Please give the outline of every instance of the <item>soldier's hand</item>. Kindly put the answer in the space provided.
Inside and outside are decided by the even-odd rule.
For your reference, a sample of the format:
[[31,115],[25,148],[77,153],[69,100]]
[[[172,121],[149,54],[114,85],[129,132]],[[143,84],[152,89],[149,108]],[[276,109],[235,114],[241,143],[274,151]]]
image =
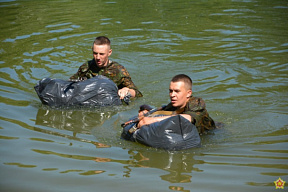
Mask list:
[[124,99],[125,96],[129,94],[129,88],[127,87],[125,87],[123,88],[119,90],[118,89],[118,94],[120,98],[120,99]]

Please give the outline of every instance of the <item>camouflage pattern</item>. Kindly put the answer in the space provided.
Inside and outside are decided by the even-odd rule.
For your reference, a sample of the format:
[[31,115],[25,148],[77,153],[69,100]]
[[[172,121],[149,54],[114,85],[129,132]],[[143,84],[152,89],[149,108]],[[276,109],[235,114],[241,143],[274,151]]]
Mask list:
[[[191,122],[195,125],[198,130],[199,134],[207,133],[207,131],[212,130],[216,128],[214,120],[210,117],[206,109],[206,105],[203,99],[191,96],[184,109],[183,114],[189,114],[192,118]],[[164,110],[169,111],[176,111],[176,108],[171,105],[173,104],[169,103],[164,109]]]
[[107,66],[103,68],[99,68],[96,64],[95,60],[94,59],[85,63],[79,67],[78,71],[74,75],[70,77],[70,81],[75,81],[80,80],[80,81],[88,79],[94,77],[98,75],[102,75],[107,77],[113,81],[118,87],[118,89],[122,89],[123,87],[127,87],[136,91],[136,97],[140,97],[144,96],[142,94],[135,85],[131,79],[130,75],[123,65],[121,65],[116,62],[110,61],[109,59],[109,62]]

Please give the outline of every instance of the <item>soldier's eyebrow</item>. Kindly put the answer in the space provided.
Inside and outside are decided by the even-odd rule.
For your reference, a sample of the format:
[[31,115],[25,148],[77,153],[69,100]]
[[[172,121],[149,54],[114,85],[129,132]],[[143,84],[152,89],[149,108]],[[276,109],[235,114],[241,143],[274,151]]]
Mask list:
[[106,53],[97,52],[93,51],[93,54],[97,54],[104,55]]
[[169,92],[174,92],[172,91],[179,92],[180,92],[180,89],[169,89]]

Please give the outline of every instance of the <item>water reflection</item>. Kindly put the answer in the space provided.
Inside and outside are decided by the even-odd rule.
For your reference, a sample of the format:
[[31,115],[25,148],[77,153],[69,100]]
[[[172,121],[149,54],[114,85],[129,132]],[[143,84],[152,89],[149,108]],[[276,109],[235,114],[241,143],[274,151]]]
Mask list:
[[100,109],[96,110],[92,110],[90,111],[86,109],[87,110],[59,109],[55,109],[43,107],[39,108],[36,117],[36,125],[41,125],[50,127],[58,129],[64,129],[70,131],[72,131],[74,136],[78,133],[89,134],[92,128],[97,126],[101,126],[105,120],[109,119],[112,116],[117,113],[116,111],[112,112],[113,111],[104,110]]
[[33,168],[37,166],[35,165],[28,165],[20,163],[3,163],[6,165],[12,165],[17,166],[23,168]]
[[132,159],[136,160],[135,166],[140,167],[152,168],[156,168],[161,169],[167,172],[167,174],[161,175],[161,179],[169,182],[170,183],[190,183],[192,179],[192,174],[191,176],[192,171],[201,172],[203,171],[193,167],[195,164],[199,164],[204,163],[200,160],[195,161],[193,153],[186,153],[170,152],[162,151],[164,152],[154,151],[135,151],[131,150],[127,153],[132,156]]
[[169,152],[165,151],[161,152],[157,150],[128,150],[129,157],[130,155],[129,160],[118,160],[110,158],[96,157],[92,158],[92,160],[98,163],[119,163],[124,165],[123,177],[129,177],[132,172],[132,167],[153,168],[162,169],[168,173],[160,176],[161,179],[169,182],[170,183],[190,183],[192,180],[192,171],[202,172],[202,170],[192,167],[196,164],[203,164],[204,161],[194,159],[194,154],[190,153],[179,153]]
[[[153,150],[128,150],[129,158],[125,159],[115,159],[107,157],[91,156],[84,155],[70,154],[65,153],[45,150],[35,149],[31,149],[35,152],[45,155],[52,155],[57,156],[61,158],[78,160],[87,161],[93,161],[97,163],[114,163],[120,164],[124,167],[123,173],[123,177],[130,178],[133,171],[132,167],[151,168],[155,168],[160,169],[165,171],[166,173],[162,175],[159,175],[161,179],[170,183],[188,183],[192,182],[192,172],[200,172],[204,171],[194,167],[195,164],[199,165],[205,162],[201,160],[194,160],[194,153],[188,153],[172,152]],[[97,174],[105,172],[105,170],[97,170],[95,173],[95,170],[78,170],[78,168],[76,172],[83,175]],[[61,173],[75,172],[75,169],[71,170],[61,171]],[[92,144],[97,146],[99,143],[95,142],[91,142]]]

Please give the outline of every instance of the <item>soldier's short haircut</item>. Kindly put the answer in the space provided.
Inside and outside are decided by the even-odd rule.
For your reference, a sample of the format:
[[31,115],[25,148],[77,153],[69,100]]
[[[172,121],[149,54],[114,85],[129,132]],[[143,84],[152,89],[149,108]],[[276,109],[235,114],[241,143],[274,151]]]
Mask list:
[[188,76],[184,74],[179,74],[175,76],[174,76],[171,81],[172,82],[184,82],[184,83],[187,88],[187,89],[191,89],[192,91],[192,79]]
[[109,45],[110,47],[110,42],[109,38],[108,38],[105,36],[98,36],[100,37],[96,37],[93,44],[98,45]]

